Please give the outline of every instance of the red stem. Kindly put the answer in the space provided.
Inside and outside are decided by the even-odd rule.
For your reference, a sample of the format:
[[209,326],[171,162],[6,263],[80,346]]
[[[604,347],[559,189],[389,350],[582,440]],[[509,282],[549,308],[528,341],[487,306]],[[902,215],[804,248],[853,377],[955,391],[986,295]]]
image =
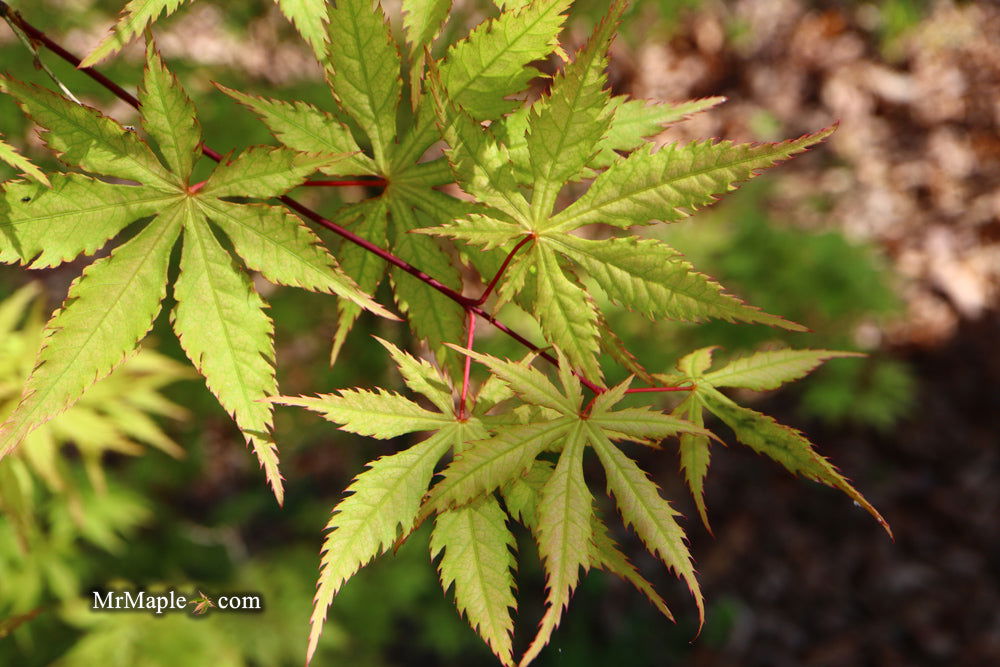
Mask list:
[[[466,417],[466,410],[469,387],[472,356],[466,355],[465,359],[458,417],[459,421],[464,421]],[[472,351],[474,342],[476,314],[469,308],[467,311],[467,334],[466,349]]]
[[453,301],[465,308],[473,305],[473,301],[452,289],[388,251],[355,234],[349,230],[333,222],[291,198],[283,195],[279,200],[287,206],[305,217],[339,235],[343,238],[357,245],[415,277]]
[[[558,360],[521,335],[512,330],[480,307],[493,290],[516,252],[534,237],[526,236],[509,254],[497,275],[492,279],[483,296],[475,300],[466,297],[381,247],[375,245],[287,196],[283,196],[278,199],[291,209],[415,277],[463,307],[470,317],[479,316],[516,341],[539,354],[543,358],[558,367]],[[81,60],[25,20],[17,12],[6,11],[7,17],[14,22],[28,35],[56,55],[72,65],[120,99],[138,110],[140,103],[136,97],[93,67],[80,68]],[[606,390],[576,372],[582,384],[597,395]],[[221,162],[224,156],[202,143],[202,154],[216,162]],[[682,391],[690,388],[651,388],[644,391]],[[364,185],[380,185],[378,180],[359,182]],[[643,389],[632,389],[629,393],[640,393]],[[466,379],[469,368],[467,358]],[[7,6],[0,2],[0,9]],[[380,179],[383,186],[385,179]]]
[[535,239],[536,235],[527,235],[510,251],[499,269],[487,286],[484,292],[474,304],[481,305],[485,303],[492,292],[507,269],[514,257],[520,249],[530,241]]
[[386,187],[388,181],[380,178],[378,179],[333,180],[310,180],[303,183],[302,186],[307,187],[335,187],[358,186]]
[[218,163],[221,163],[223,159],[223,156],[206,145],[202,142],[201,148],[203,155]]
[[626,390],[625,394],[645,393],[668,392],[692,391],[696,388],[695,385],[689,385],[687,386],[655,387],[639,388],[633,388]]

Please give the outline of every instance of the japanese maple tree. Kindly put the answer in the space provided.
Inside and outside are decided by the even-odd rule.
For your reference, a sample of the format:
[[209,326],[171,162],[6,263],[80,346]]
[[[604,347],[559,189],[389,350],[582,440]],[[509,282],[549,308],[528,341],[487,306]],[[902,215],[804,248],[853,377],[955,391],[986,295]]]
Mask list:
[[[0,429],[0,455],[8,456],[36,429],[78,402],[91,386],[121,365],[148,333],[170,288],[176,303],[170,321],[188,358],[246,438],[280,504],[284,492],[272,419],[275,403],[312,409],[347,432],[388,440],[422,433],[399,452],[373,460],[350,484],[327,525],[307,655],[313,656],[330,604],[350,577],[428,520],[434,524],[429,545],[444,589],[503,664],[514,665],[514,522],[534,535],[547,577],[547,606],[536,637],[518,662],[528,665],[549,642],[582,574],[595,567],[629,581],[670,619],[669,607],[617,546],[585,474],[584,458],[595,456],[622,521],[662,563],[686,583],[703,620],[703,598],[678,513],[630,453],[627,443],[676,450],[701,518],[709,525],[703,487],[716,434],[706,428],[704,412],[714,414],[738,441],[803,476],[841,490],[889,529],[885,521],[803,434],[737,402],[721,389],[773,390],[848,352],[773,349],[713,365],[714,348],[696,349],[662,372],[648,371],[610,328],[594,294],[652,319],[694,322],[713,318],[804,331],[801,325],[748,305],[695,268],[668,244],[642,234],[647,225],[680,222],[756,174],[821,142],[834,128],[779,143],[749,144],[710,140],[656,147],[650,140],[666,126],[720,103],[719,97],[669,105],[611,95],[607,82],[608,52],[626,3],[615,0],[585,45],[570,57],[559,42],[571,1],[497,2],[500,11],[440,53],[434,49],[451,4],[444,0],[403,0],[403,43],[397,45],[383,8],[366,0],[277,0],[324,67],[331,94],[324,107],[217,87],[259,117],[282,145],[249,147],[224,157],[205,144],[194,105],[147,37],[145,74],[136,98],[92,68],[184,3],[180,0],[130,0],[112,31],[82,63],[4,5],[10,23],[140,109],[141,125],[132,129],[59,93],[3,75],[0,90],[16,100],[69,171],[45,173],[1,141],[0,157],[28,177],[4,183],[0,209],[0,260],[42,270],[97,252],[118,237],[126,239],[84,269],[49,322],[20,403]],[[413,398],[382,389],[346,388],[311,396],[282,396],[275,379],[274,326],[249,273],[276,284],[339,296],[334,362],[362,309],[393,320],[398,312],[427,353],[418,357],[380,339]],[[377,185],[378,194],[324,216],[286,195],[319,171],[322,183],[362,182]],[[495,327],[525,345],[527,356],[513,361],[475,351],[477,324]],[[537,337],[520,334],[499,319],[509,303],[527,312],[537,324]],[[523,93],[543,74],[532,64],[553,57],[563,63],[538,99]],[[305,222],[336,232],[345,241],[333,254]],[[192,182],[193,166],[203,155],[219,163],[207,181]],[[617,385],[605,381],[605,365],[614,360],[631,376]],[[377,303],[373,296],[387,276],[396,308]],[[482,279],[478,289],[462,284],[466,264]],[[178,278],[169,285],[170,261],[179,243]]]

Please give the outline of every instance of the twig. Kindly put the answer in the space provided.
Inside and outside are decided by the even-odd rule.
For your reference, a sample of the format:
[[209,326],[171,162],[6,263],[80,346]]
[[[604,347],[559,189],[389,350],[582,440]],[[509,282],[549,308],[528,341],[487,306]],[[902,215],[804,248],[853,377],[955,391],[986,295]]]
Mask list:
[[[471,299],[452,289],[389,251],[370,242],[287,196],[281,196],[278,200],[298,213],[411,275],[461,306],[473,321],[475,316],[481,317],[503,333],[534,352],[538,352],[540,357],[557,366],[559,362],[555,357],[497,320],[495,316],[480,307],[492,292],[517,251],[535,237],[526,236],[511,252],[480,298]],[[0,0],[0,16],[53,53],[72,65],[120,99],[138,110],[140,101],[132,94],[93,67],[80,68],[81,60],[24,19],[20,14],[11,10],[7,4]],[[607,390],[577,373],[582,384],[597,395]],[[223,156],[203,143],[201,147],[203,155],[216,162],[222,162]],[[689,387],[631,389],[628,393],[638,393],[642,391],[686,391]],[[373,180],[355,182],[364,185],[379,185],[379,181]],[[466,367],[466,380],[469,372],[468,361]],[[341,183],[336,180],[327,183]]]
[[82,107],[82,103],[73,93],[42,61],[37,49],[21,26],[20,16],[17,11],[12,9],[5,3],[0,0],[0,18],[3,18],[22,44],[32,55],[36,67],[44,72],[60,89],[68,98]]

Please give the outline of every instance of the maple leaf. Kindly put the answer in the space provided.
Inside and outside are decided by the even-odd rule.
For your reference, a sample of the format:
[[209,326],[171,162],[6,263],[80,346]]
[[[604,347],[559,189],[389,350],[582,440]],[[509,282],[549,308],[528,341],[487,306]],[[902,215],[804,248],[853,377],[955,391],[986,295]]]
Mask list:
[[[687,581],[701,610],[701,596],[676,514],[654,485],[613,441],[636,440],[651,443],[686,432],[712,437],[706,429],[650,408],[614,408],[625,396],[629,382],[603,392],[584,409],[582,385],[564,362],[559,373],[559,388],[525,359],[519,364],[460,348],[454,348],[487,366],[493,373],[471,397],[472,410],[459,409],[445,373],[380,339],[394,360],[406,385],[436,407],[436,413],[399,394],[384,390],[351,389],[313,397],[273,397],[270,402],[307,408],[354,434],[386,440],[424,431],[428,436],[406,449],[375,460],[355,478],[328,523],[308,651],[313,657],[329,606],[344,584],[361,568],[406,537],[427,518],[435,517],[430,547],[432,558],[438,559],[442,588],[454,589],[456,606],[505,666],[512,664],[514,541],[495,493],[502,493],[510,515],[529,526],[536,536],[548,579],[547,609],[537,636],[519,663],[527,666],[550,639],[579,580],[579,570],[597,567],[618,574],[641,590],[668,618],[671,614],[660,597],[621,553],[596,514],[583,471],[584,452],[593,446],[609,475],[609,486],[622,513],[655,555]],[[436,465],[450,450],[455,455],[428,493]],[[545,452],[559,453],[556,467],[538,457]],[[520,399],[520,407],[510,408],[511,398]],[[508,408],[492,413],[501,404]]]
[[183,237],[172,324],[185,351],[225,410],[232,415],[259,459],[279,503],[283,493],[276,448],[270,435],[272,407],[259,399],[275,394],[273,327],[263,301],[232,254],[220,242],[212,223],[229,239],[237,258],[272,282],[337,295],[384,316],[393,317],[344,274],[313,232],[286,209],[263,203],[235,204],[228,197],[271,198],[296,186],[318,168],[343,159],[342,155],[298,153],[286,148],[252,147],[217,167],[206,183],[191,185],[190,175],[200,151],[201,138],[193,104],[150,43],[140,95],[143,129],[158,143],[163,162],[139,135],[93,109],[75,104],[45,89],[8,78],[0,79],[0,89],[15,97],[22,109],[46,130],[44,140],[65,162],[118,181],[114,183],[77,173],[52,173],[50,189],[24,182],[6,183],[0,205],[0,261],[29,264],[31,268],[51,267],[97,251],[139,219],[156,216],[105,257],[94,262],[72,283],[67,300],[47,324],[35,368],[26,382],[20,404],[0,428],[0,456],[6,455],[33,430],[75,403],[90,386],[119,366],[150,330],[166,294],[171,253],[179,238]]
[[[815,451],[811,442],[798,430],[782,425],[768,416],[737,404],[718,390],[722,387],[744,388],[760,391],[775,389],[785,383],[802,378],[829,359],[862,356],[857,353],[825,350],[775,350],[759,352],[733,360],[719,368],[712,370],[714,347],[706,347],[692,352],[677,362],[677,373],[660,377],[670,382],[687,381],[696,387],[675,413],[697,423],[703,423],[704,410],[711,412],[730,428],[738,441],[778,462],[791,472],[841,490],[876,519],[891,537],[891,528],[882,516],[827,459]],[[703,481],[709,466],[709,442],[694,434],[685,434],[682,438],[680,453],[682,466],[704,522],[708,525],[703,496]]]
[[[405,385],[434,404],[441,412],[429,411],[402,395],[382,390],[347,390],[315,397],[273,397],[270,402],[306,408],[339,425],[340,430],[380,439],[389,439],[416,432],[428,432],[429,436],[403,451],[374,460],[347,488],[348,495],[334,508],[324,543],[319,585],[314,603],[307,661],[314,655],[329,606],[340,589],[358,570],[412,532],[418,524],[420,508],[438,461],[450,451],[462,451],[468,442],[484,439],[489,435],[480,418],[459,417],[446,376],[426,362],[415,357],[380,339],[398,367]],[[510,616],[513,557],[508,548],[513,541],[495,507],[486,499],[477,505],[438,515],[431,545],[432,558],[443,554],[440,565],[442,586],[446,591],[454,584],[457,605],[500,658],[509,661],[512,620]],[[473,554],[479,560],[469,569],[463,556]]]
[[[433,104],[423,98],[423,70],[437,72],[446,94],[481,120],[498,119],[518,104],[507,98],[524,90],[539,71],[530,65],[556,51],[569,0],[546,0],[512,8],[476,27],[467,37],[452,44],[441,61],[428,62],[423,49],[441,29],[450,3],[426,0],[404,2],[404,28],[411,65],[411,100],[416,110],[412,125],[400,127],[396,118],[404,87],[400,72],[403,61],[381,6],[365,0],[341,0],[330,10],[330,41],[338,45],[323,59],[337,112],[333,115],[308,104],[265,100],[227,89],[222,90],[257,114],[282,144],[303,152],[356,152],[351,165],[344,161],[333,166],[337,173],[378,176],[389,183],[379,198],[348,206],[343,215],[356,233],[422,270],[448,288],[460,293],[462,278],[451,257],[437,240],[411,231],[474,214],[480,207],[444,194],[435,188],[452,181],[449,166],[443,157],[423,162],[423,155],[441,136]],[[395,300],[413,330],[441,358],[447,357],[445,343],[462,338],[462,308],[425,283],[395,266],[388,270]],[[375,290],[386,274],[386,267],[360,247],[346,245],[339,256],[345,269],[367,291]],[[338,330],[334,344],[335,358],[361,309],[341,301]],[[364,135],[355,137],[336,117],[351,118]],[[361,153],[359,146],[370,147],[369,153]]]
[[403,24],[407,42],[418,53],[422,47],[432,42],[440,32],[452,6],[452,0],[402,0]]
[[[707,430],[681,419],[644,408],[613,409],[625,396],[629,381],[599,394],[586,411],[582,404],[582,385],[563,362],[560,366],[561,392],[543,373],[524,363],[516,363],[461,348],[456,348],[489,368],[522,401],[539,409],[535,420],[520,424],[506,424],[489,438],[465,446],[441,473],[442,478],[431,490],[421,515],[467,507],[499,490],[503,492],[513,515],[523,519],[534,531],[546,571],[548,587],[547,608],[536,637],[519,663],[527,666],[550,640],[579,580],[579,571],[598,564],[643,586],[601,526],[600,550],[595,542],[595,510],[583,473],[583,456],[586,448],[593,447],[606,472],[609,488],[626,523],[633,526],[647,548],[687,582],[703,617],[702,597],[683,532],[676,520],[677,515],[643,471],[612,441],[626,439],[659,441],[668,436],[690,433],[712,438]],[[537,457],[547,451],[558,452],[558,462],[553,470]],[[546,478],[532,489],[526,478]]]
[[[529,241],[513,261],[498,291],[501,303],[513,298],[533,312],[547,341],[564,351],[572,365],[594,381],[603,375],[597,359],[602,319],[593,300],[573,270],[581,268],[615,302],[653,318],[699,321],[709,318],[762,323],[801,332],[805,327],[747,305],[682,259],[677,251],[659,241],[629,237],[590,242],[571,233],[594,222],[624,229],[659,221],[678,221],[755,174],[825,138],[831,129],[779,144],[735,144],[725,141],[670,145],[654,153],[644,138],[661,126],[718,103],[717,98],[662,109],[611,97],[606,87],[607,51],[625,3],[616,1],[583,50],[556,76],[549,93],[531,106],[511,114],[498,131],[480,126],[443,84],[435,91],[437,112],[449,147],[448,156],[460,186],[492,209],[419,231],[476,245],[501,257],[519,243]],[[596,174],[592,184],[578,200],[556,212],[558,197],[568,183]],[[617,150],[632,150],[628,157],[609,160]],[[481,253],[469,253],[471,259],[485,265]]]

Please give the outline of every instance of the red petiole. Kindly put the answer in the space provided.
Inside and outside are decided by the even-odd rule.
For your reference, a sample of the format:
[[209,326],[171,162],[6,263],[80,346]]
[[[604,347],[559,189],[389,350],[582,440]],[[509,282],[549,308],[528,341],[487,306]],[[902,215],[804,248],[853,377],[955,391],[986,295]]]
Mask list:
[[[472,358],[467,354],[464,362],[463,379],[460,398],[458,419],[463,422],[466,418],[467,402],[469,388]],[[467,309],[467,333],[466,350],[472,351],[474,342],[476,314],[472,311]]]
[[514,248],[510,251],[499,269],[487,286],[483,293],[474,305],[481,305],[485,303],[506,271],[509,265],[519,250],[529,242],[534,240],[537,237],[533,235],[528,235],[516,244]]

